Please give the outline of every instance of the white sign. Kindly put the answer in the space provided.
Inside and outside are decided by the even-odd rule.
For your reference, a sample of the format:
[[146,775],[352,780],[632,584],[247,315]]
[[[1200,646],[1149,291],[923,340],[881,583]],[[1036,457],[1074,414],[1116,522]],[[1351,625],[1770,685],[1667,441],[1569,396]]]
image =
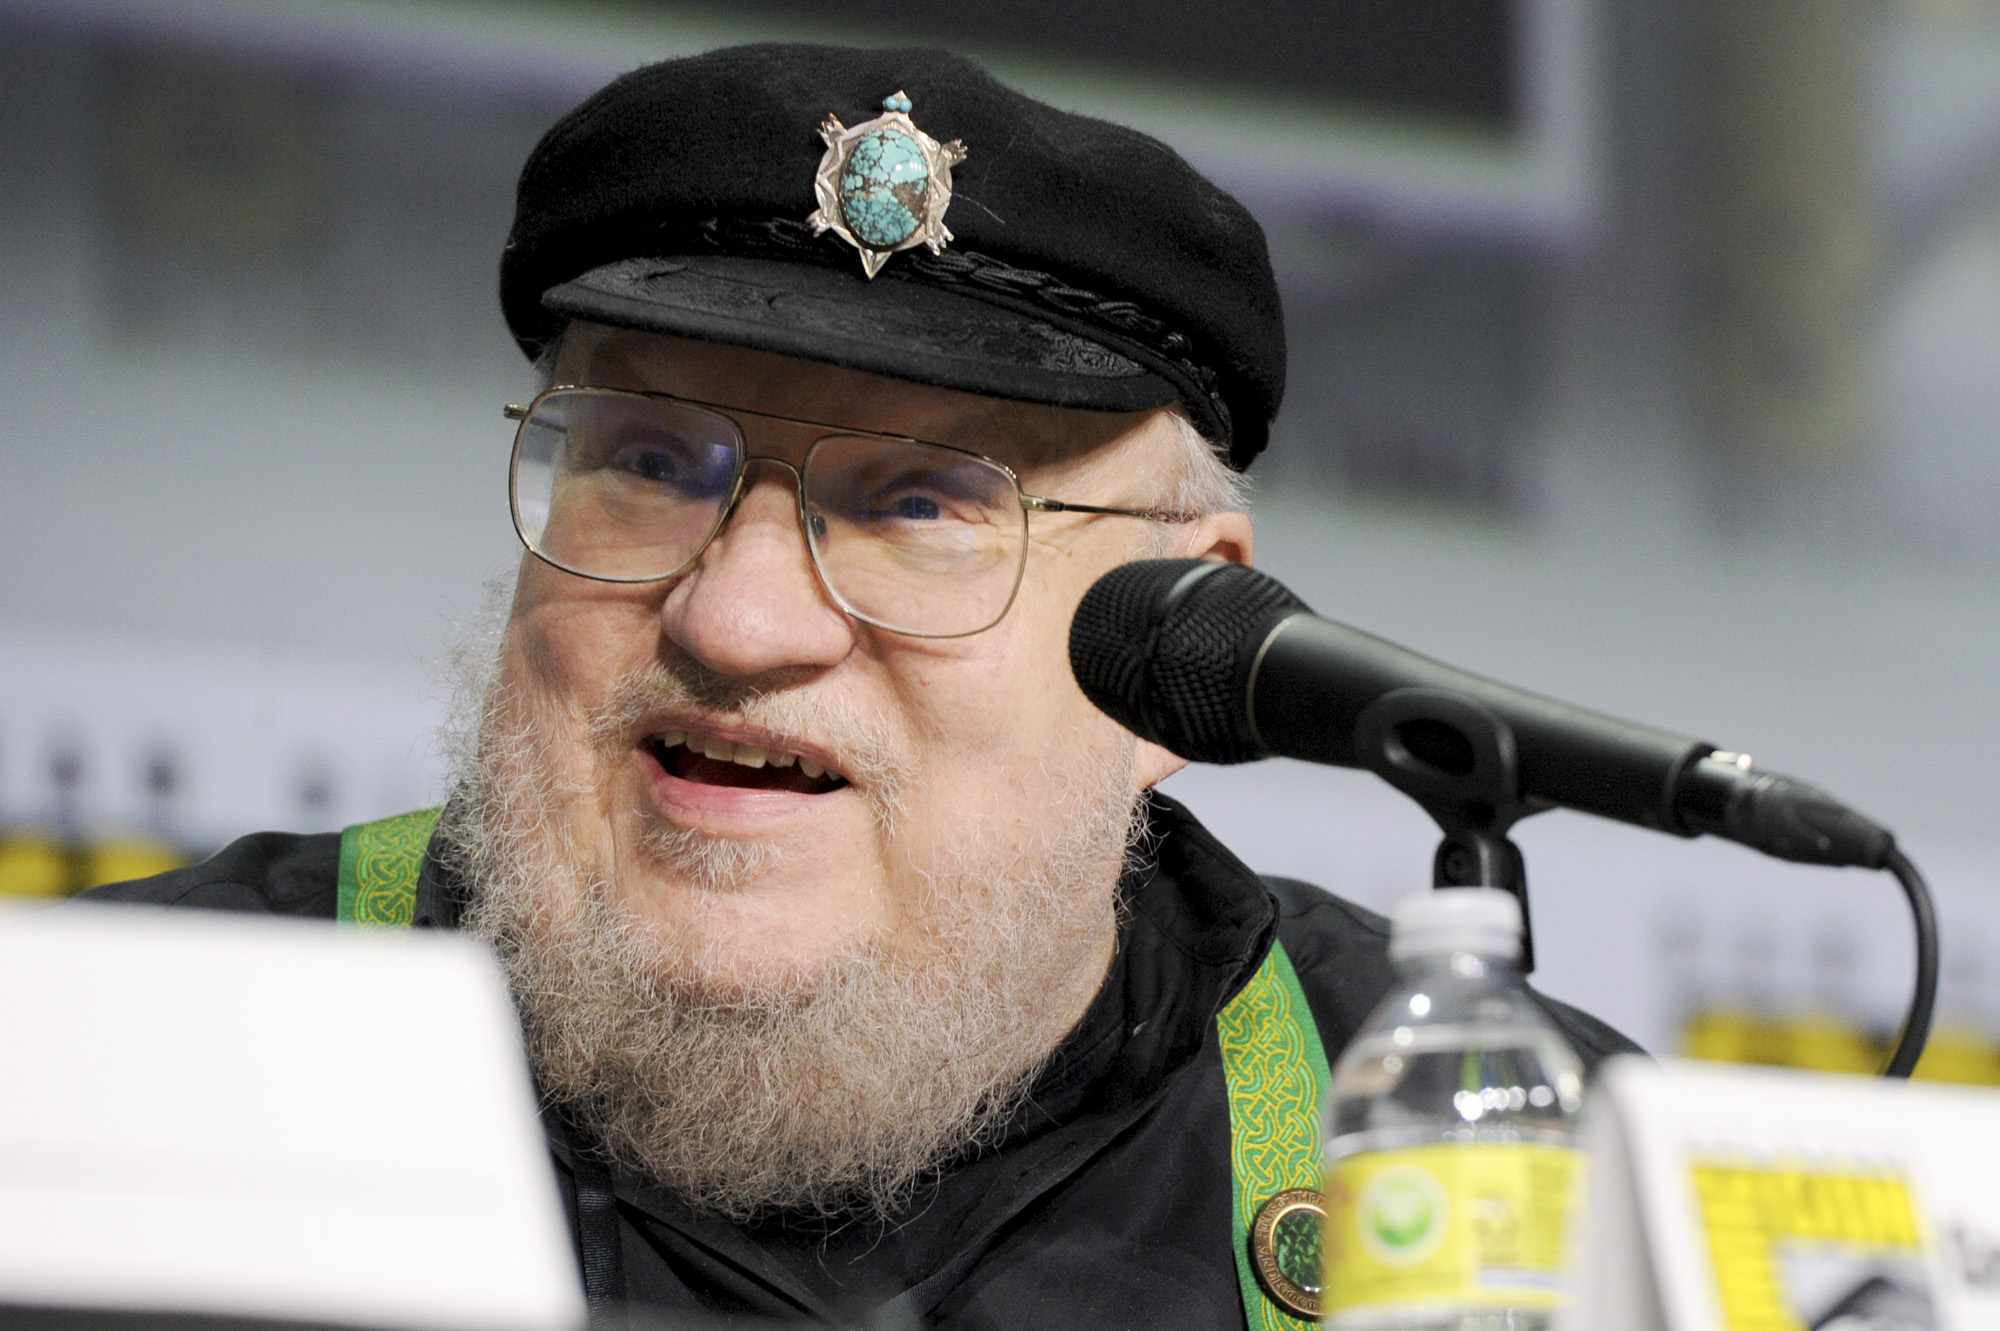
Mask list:
[[1617,1327],[1624,1331],[1992,1331],[2000,1321],[2000,1092],[1756,1068],[1618,1059],[1599,1081],[1584,1131],[1591,1177],[1579,1231],[1573,1304],[1557,1325],[1563,1331]]
[[585,1317],[576,1269],[509,999],[492,958],[462,938],[141,906],[11,906],[0,917],[0,1305],[254,1316],[323,1323],[530,1331],[580,1327]]

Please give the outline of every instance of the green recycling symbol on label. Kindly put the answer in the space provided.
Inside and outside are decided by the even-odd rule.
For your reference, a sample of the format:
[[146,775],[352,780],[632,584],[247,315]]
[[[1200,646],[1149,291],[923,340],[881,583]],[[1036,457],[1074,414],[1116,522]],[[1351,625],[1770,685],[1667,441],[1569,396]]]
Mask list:
[[1358,1213],[1359,1226],[1365,1244],[1378,1258],[1401,1265],[1421,1261],[1437,1248],[1445,1235],[1449,1204],[1444,1188],[1432,1174],[1416,1167],[1406,1166],[1387,1170],[1368,1183],[1359,1200]]

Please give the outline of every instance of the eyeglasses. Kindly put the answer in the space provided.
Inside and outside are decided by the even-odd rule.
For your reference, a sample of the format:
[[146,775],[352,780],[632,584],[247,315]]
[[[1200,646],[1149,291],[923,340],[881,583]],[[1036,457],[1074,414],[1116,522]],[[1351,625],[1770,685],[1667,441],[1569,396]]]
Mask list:
[[[1029,512],[1072,512],[1184,523],[1199,515],[1170,510],[1101,507],[1027,494],[1011,467],[963,449],[913,438],[866,432],[648,392],[557,385],[538,394],[526,407],[508,404],[504,415],[518,423],[510,468],[510,502],[516,531],[527,550],[557,569],[602,582],[643,583],[675,578],[691,568],[736,508],[751,462],[765,462],[794,472],[799,516],[813,569],[833,601],[862,622],[912,637],[947,638],[976,634],[996,624],[1013,604],[1025,569]],[[800,465],[746,450],[739,417],[784,422],[829,431],[813,440]]]

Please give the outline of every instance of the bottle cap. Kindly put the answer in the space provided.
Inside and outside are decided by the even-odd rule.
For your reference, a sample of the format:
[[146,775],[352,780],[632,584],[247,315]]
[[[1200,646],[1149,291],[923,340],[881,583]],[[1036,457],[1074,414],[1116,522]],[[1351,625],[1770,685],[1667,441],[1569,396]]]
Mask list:
[[1515,961],[1521,953],[1522,911],[1515,896],[1499,888],[1455,887],[1430,890],[1399,901],[1393,913],[1389,949],[1391,959],[1461,952]]

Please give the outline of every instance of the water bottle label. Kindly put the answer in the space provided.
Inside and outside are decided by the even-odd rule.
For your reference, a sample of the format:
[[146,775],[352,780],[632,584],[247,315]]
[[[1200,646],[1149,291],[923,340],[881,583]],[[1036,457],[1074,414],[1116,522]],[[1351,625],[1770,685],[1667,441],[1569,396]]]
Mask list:
[[1562,1303],[1561,1281],[1571,1208],[1577,1198],[1582,1155],[1571,1148],[1527,1143],[1459,1143],[1359,1154],[1335,1162],[1327,1175],[1326,1279],[1321,1298],[1328,1328],[1363,1328],[1384,1314],[1412,1311],[1487,1308],[1550,1310]]

